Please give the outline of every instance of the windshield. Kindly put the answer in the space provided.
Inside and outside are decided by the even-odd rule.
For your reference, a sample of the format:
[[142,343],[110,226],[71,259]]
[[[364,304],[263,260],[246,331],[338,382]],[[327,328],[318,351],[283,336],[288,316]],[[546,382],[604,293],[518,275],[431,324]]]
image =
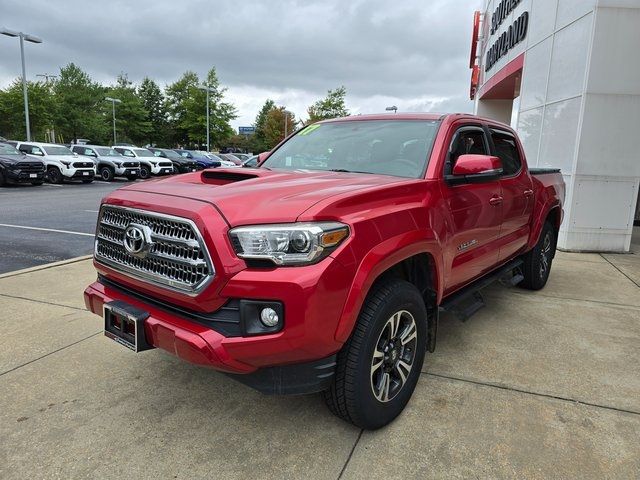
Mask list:
[[428,156],[439,126],[439,121],[411,120],[372,120],[360,121],[354,120],[310,125],[302,130],[269,156],[262,166],[272,168],[295,170],[345,171],[389,175],[412,178],[421,178],[424,173]]
[[117,151],[111,148],[105,147],[99,147],[94,149],[98,152],[98,155],[103,156],[121,156]]
[[22,155],[16,148],[8,144],[2,143],[0,143],[0,155]]
[[172,160],[182,160],[183,157],[179,154],[178,153],[171,150],[161,150],[162,154],[167,158],[171,159]]
[[155,156],[154,153],[148,150],[144,149],[134,149],[135,154],[139,157],[153,157]]
[[63,146],[51,146],[47,145],[49,146],[41,147],[45,152],[48,155],[67,155],[71,156],[73,155],[72,151],[68,148]]

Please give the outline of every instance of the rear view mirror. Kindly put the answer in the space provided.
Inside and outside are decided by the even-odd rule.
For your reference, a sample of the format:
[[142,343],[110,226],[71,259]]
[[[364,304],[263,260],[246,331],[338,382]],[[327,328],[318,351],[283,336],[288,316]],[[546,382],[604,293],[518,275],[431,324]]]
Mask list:
[[449,183],[455,184],[462,183],[477,183],[497,180],[503,172],[501,160],[495,156],[472,154],[466,154],[458,157],[453,168],[451,175],[446,175],[445,180]]

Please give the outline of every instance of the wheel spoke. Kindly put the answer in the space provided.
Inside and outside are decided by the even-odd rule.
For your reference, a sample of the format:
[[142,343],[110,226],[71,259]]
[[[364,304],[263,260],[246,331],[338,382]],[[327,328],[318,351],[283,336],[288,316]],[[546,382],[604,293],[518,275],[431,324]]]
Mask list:
[[397,372],[400,377],[401,381],[401,386],[404,385],[411,370],[412,365],[405,362],[406,361],[400,360],[395,367],[396,372]]
[[379,394],[378,398],[383,402],[387,402],[389,398],[390,380],[390,374],[386,372],[382,376],[379,390]]
[[373,376],[378,369],[384,364],[384,354],[377,347],[374,351],[373,359],[371,369],[372,382],[373,380]]
[[400,336],[400,340],[402,345],[404,346],[405,345],[411,341],[416,338],[417,334],[416,326],[414,322],[411,322],[408,327],[404,330]]
[[399,326],[401,317],[401,312],[397,312],[391,317],[389,321],[391,327],[390,338],[393,339],[397,336]]

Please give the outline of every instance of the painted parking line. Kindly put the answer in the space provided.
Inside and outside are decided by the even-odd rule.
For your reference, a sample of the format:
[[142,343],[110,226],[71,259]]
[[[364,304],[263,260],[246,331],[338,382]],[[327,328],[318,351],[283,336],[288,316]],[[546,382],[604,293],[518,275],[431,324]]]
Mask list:
[[99,211],[97,210],[83,210],[84,212],[95,213],[99,213]]
[[33,227],[16,225],[6,224],[1,224],[0,222],[0,227],[4,227],[21,229],[41,231],[58,233],[71,234],[83,236],[87,236],[94,237],[94,234],[72,231],[63,230],[46,228],[38,227]]

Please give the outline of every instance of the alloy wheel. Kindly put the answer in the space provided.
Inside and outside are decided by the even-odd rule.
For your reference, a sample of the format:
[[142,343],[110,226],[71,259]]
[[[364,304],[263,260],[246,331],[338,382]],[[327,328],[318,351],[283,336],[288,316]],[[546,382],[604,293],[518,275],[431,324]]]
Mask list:
[[376,399],[383,403],[389,402],[398,395],[406,383],[414,363],[417,341],[417,331],[415,319],[411,313],[404,309],[393,314],[387,321],[380,334],[373,353],[371,364],[371,388]]
[[539,269],[540,278],[544,278],[547,273],[549,269],[551,248],[551,235],[547,232],[544,238],[542,247],[540,253],[540,271]]

